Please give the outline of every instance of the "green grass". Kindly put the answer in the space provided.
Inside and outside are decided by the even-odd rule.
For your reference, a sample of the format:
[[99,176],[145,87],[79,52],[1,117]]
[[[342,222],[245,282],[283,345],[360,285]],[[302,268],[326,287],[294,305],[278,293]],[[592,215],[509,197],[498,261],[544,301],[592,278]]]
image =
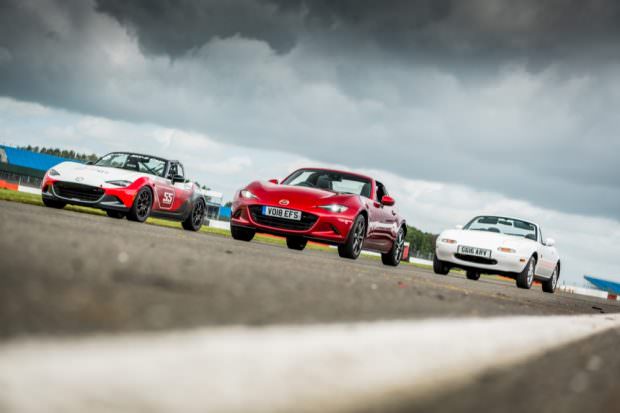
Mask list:
[[[43,206],[42,200],[40,195],[26,193],[3,189],[0,188],[0,200],[16,202],[34,205]],[[146,222],[147,224],[171,228],[181,229],[182,227],[179,222],[156,218],[149,218]],[[279,245],[287,245],[284,238],[269,236],[270,235],[257,234],[255,240],[264,244]],[[64,208],[76,212],[97,215],[107,215],[104,211],[98,209],[78,206],[69,205]],[[231,235],[229,230],[214,228],[206,226],[202,226],[200,232],[222,236],[230,237]],[[335,250],[326,245],[313,243],[309,243],[306,248],[311,250],[330,251]],[[405,264],[428,269],[432,267],[421,264],[411,263],[405,262]],[[379,257],[367,255],[363,258],[379,259]]]

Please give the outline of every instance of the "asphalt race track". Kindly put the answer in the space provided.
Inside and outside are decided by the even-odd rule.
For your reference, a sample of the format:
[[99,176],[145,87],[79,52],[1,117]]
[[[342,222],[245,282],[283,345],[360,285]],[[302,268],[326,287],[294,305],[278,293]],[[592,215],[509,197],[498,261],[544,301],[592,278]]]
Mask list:
[[[336,323],[516,316],[609,314],[620,312],[618,302],[565,294],[544,294],[538,285],[528,291],[517,289],[513,284],[484,277],[475,283],[454,272],[444,277],[410,265],[390,268],[367,256],[354,262],[340,259],[337,254],[323,251],[291,251],[282,246],[234,241],[227,237],[154,226],[98,216],[0,201],[0,338],[4,344],[23,340],[80,337],[138,332],[150,333],[221,326],[261,326],[284,325],[305,326]],[[620,411],[620,396],[617,391],[620,377],[620,330],[615,328],[507,368],[492,369],[473,381],[448,391],[438,388],[421,398],[399,397],[388,405],[374,406],[371,411],[523,411],[534,405],[541,411]],[[0,380],[0,411],[3,402],[2,384]]]

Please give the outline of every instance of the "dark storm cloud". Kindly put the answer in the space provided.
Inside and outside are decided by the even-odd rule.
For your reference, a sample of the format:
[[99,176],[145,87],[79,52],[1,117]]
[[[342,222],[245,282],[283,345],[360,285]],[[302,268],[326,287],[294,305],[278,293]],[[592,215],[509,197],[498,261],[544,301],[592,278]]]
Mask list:
[[114,17],[136,34],[144,50],[151,53],[163,53],[175,57],[202,46],[213,38],[225,38],[237,35],[244,37],[260,39],[267,42],[276,50],[284,52],[291,49],[296,41],[296,21],[280,11],[276,5],[258,1],[238,0],[221,0],[217,1],[185,0],[174,1],[166,0],[141,0],[128,2],[123,0],[99,0],[96,9]]
[[385,169],[405,177],[464,184],[482,191],[493,191],[558,210],[620,218],[620,185],[618,165],[620,119],[615,112],[620,103],[619,4],[614,1],[444,1],[317,1],[275,0],[169,1],[159,0],[124,2],[118,1],[0,0],[0,95],[88,114],[137,123],[144,122],[208,134],[222,141],[260,149],[284,151],[315,160],[362,168]]
[[206,0],[149,0],[129,2],[118,0],[97,0],[98,9],[113,16],[136,33],[145,50],[177,56],[203,44],[215,37],[241,36],[265,41],[279,52],[287,52],[300,40],[317,34],[325,40],[325,47],[352,47],[372,44],[403,57],[434,59],[440,63],[494,63],[506,59],[527,58],[533,70],[559,59],[576,56],[606,58],[616,57],[620,54],[617,40],[620,33],[620,2],[613,0],[403,0]]

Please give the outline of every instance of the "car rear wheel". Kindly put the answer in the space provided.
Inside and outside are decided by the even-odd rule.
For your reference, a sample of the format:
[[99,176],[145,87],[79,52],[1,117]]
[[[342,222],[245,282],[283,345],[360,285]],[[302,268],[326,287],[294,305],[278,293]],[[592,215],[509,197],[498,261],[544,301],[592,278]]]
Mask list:
[[286,239],[287,247],[290,249],[297,250],[301,251],[304,250],[307,244],[308,240],[301,237],[287,237]]
[[188,217],[182,222],[182,226],[185,230],[194,231],[199,231],[203,224],[206,211],[206,206],[205,201],[200,197],[194,204],[192,211]]
[[147,187],[142,187],[138,192],[135,198],[132,206],[127,215],[127,218],[132,221],[139,222],[144,222],[149,217],[151,210],[153,202],[153,198],[151,190]]
[[533,283],[534,277],[534,273],[536,262],[535,258],[531,257],[527,264],[522,272],[517,275],[516,279],[516,283],[517,287],[525,289],[530,289]]
[[366,234],[366,221],[362,215],[358,215],[354,222],[349,234],[346,242],[338,246],[338,252],[341,258],[357,259],[361,252]]
[[554,293],[556,289],[559,276],[558,275],[558,267],[556,266],[552,275],[550,279],[542,282],[542,290],[547,293]]
[[107,216],[113,218],[117,219],[121,219],[125,217],[125,213],[119,211],[107,210],[106,211]]
[[402,227],[399,230],[396,240],[393,244],[392,248],[389,252],[385,254],[381,254],[382,261],[384,265],[394,266],[398,266],[402,258],[404,249],[405,237],[404,231]]
[[254,238],[255,234],[255,230],[247,228],[231,225],[231,234],[233,238],[233,239],[243,241],[249,242],[250,241]]
[[442,275],[446,275],[449,273],[450,269],[449,265],[443,261],[439,260],[435,254],[433,257],[433,269],[436,274]]
[[46,198],[44,196],[42,199],[44,205],[51,208],[60,209],[64,208],[66,205],[66,203],[58,200]]
[[466,272],[466,276],[469,280],[473,280],[476,281],[480,279],[480,273],[476,271],[471,270],[467,270]]

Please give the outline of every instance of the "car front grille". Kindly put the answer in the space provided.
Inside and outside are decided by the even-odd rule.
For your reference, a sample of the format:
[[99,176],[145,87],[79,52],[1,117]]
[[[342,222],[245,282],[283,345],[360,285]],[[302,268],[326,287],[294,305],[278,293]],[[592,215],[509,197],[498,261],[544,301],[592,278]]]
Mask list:
[[481,257],[467,255],[456,253],[455,257],[461,260],[470,262],[483,264],[490,265],[496,265],[498,260]]
[[97,187],[67,182],[55,182],[53,185],[54,193],[59,197],[67,199],[76,200],[87,202],[94,202],[100,199],[104,193],[103,189]]
[[300,221],[290,220],[276,217],[266,216],[262,214],[262,206],[255,206],[257,205],[248,207],[253,221],[260,225],[268,226],[274,228],[289,230],[303,231],[308,230],[316,223],[318,216],[304,212],[302,212],[302,216]]

